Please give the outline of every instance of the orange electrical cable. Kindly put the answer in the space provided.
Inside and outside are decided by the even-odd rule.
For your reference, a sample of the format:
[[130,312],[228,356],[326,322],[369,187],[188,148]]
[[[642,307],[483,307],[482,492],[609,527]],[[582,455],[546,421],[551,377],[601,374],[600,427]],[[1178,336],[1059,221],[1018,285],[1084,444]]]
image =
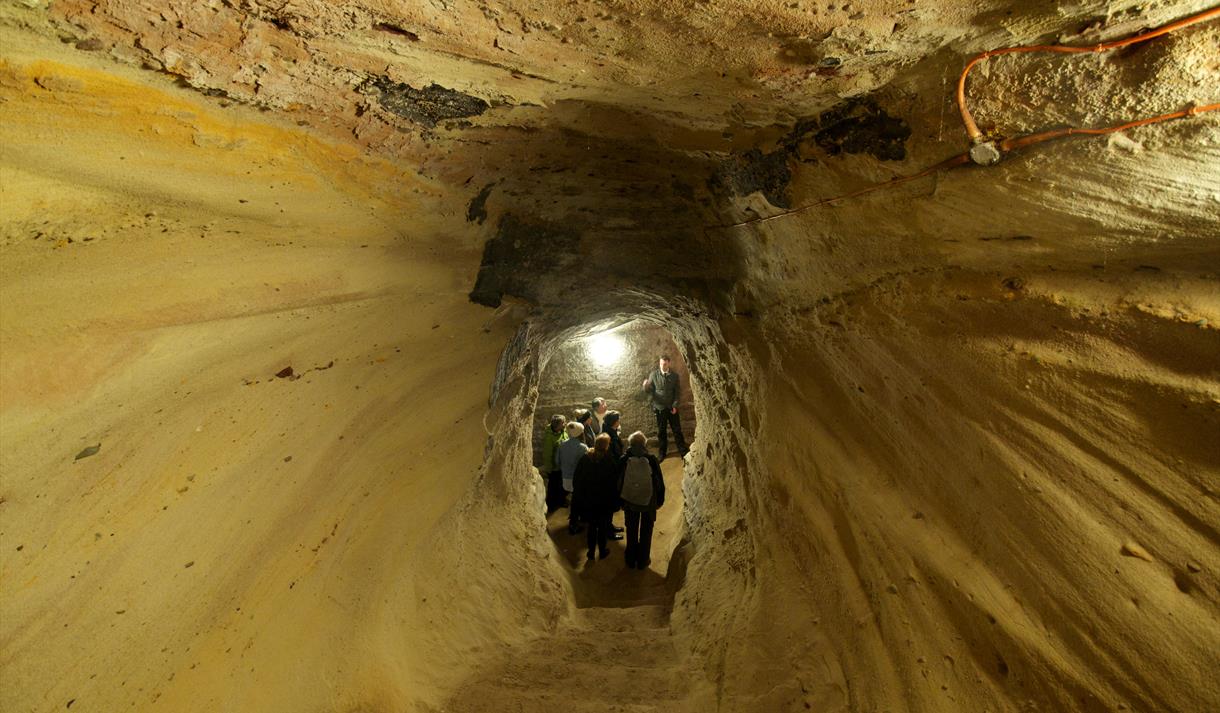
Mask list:
[[[1213,103],[1103,128],[1065,128],[1005,139],[998,146],[1005,153],[1055,139],[1076,135],[1103,135],[1171,120],[1189,117],[1208,112],[1220,110],[1220,103]],[[971,163],[969,153],[961,153],[913,174],[899,177],[847,193],[823,199],[778,213],[732,224],[715,226],[723,228],[733,228],[767,221],[894,186]]]
[[[1116,49],[1159,37],[1190,25],[1220,17],[1220,6],[1135,36],[1084,47],[1041,45],[1003,48],[982,53],[969,61],[960,76],[957,89],[957,103],[968,134],[975,143],[981,141],[983,137],[966,106],[965,99],[965,87],[967,75],[976,64],[990,57],[1008,54],[1043,51],[1061,53],[1077,53],[1100,52]],[[1007,138],[998,143],[999,152],[1005,153],[1044,142],[1074,135],[1103,135],[1171,120],[1189,117],[1208,112],[1220,110],[1220,103],[1213,103],[1102,128],[1065,128]],[[733,228],[767,221],[901,184],[943,171],[969,164],[972,159],[968,151],[952,157],[913,174],[899,177],[847,193],[823,199],[778,213],[732,224],[712,227]]]
[[1220,102],[1206,105],[1196,106],[1189,109],[1173,112],[1103,128],[1066,128],[1031,134],[1019,137],[1011,137],[1000,142],[1000,149],[1005,152],[1037,144],[1046,141],[1073,135],[1104,135],[1170,120],[1184,118],[1212,111],[1220,110]]
[[960,75],[957,87],[956,100],[967,133],[972,141],[977,142],[984,138],[966,105],[965,89],[968,74],[976,64],[991,57],[1017,53],[1048,52],[1073,54],[1109,51],[1149,40],[1197,23],[1220,17],[1220,7],[1215,7],[1192,16],[1176,21],[1142,34],[1126,38],[1083,47],[1055,45],[1038,45],[1002,48],[981,53],[968,62]]

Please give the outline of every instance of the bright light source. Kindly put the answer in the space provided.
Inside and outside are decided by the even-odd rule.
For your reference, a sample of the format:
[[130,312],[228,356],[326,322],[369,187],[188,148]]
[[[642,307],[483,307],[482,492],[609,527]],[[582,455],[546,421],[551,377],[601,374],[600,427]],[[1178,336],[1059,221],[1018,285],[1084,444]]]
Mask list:
[[586,345],[589,358],[598,366],[605,367],[613,365],[622,357],[625,347],[624,340],[620,336],[609,333],[602,333],[589,338]]

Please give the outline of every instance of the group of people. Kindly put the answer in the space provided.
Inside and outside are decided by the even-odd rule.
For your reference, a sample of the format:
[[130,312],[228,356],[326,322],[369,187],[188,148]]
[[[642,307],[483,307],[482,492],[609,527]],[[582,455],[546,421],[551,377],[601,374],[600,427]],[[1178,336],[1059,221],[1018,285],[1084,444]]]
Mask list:
[[[626,529],[626,563],[629,568],[645,569],[650,565],[651,538],[657,510],[664,505],[665,486],[660,466],[668,447],[667,430],[672,430],[680,455],[685,456],[688,448],[681,426],[679,411],[680,384],[678,375],[671,370],[669,356],[661,355],[657,366],[642,383],[657,418],[659,458],[648,452],[646,435],[639,430],[628,436],[625,447],[621,435],[621,413],[608,409],[607,401],[600,397],[593,399],[589,410],[580,408],[570,422],[561,414],[553,415],[543,437],[542,468],[547,477],[547,515],[566,505],[569,509],[568,532],[573,535],[587,530],[587,560],[609,557],[608,541],[622,539]],[[624,511],[625,528],[616,527],[611,520],[620,508]]]

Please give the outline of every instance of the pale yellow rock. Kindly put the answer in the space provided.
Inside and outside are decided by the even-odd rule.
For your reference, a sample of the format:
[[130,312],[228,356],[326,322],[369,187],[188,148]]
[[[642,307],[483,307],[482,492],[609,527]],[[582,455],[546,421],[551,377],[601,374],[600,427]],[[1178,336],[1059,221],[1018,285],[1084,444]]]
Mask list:
[[[627,1],[604,7],[548,2],[27,2],[0,9],[0,710],[229,712],[650,711],[1220,711],[1219,456],[1220,410],[1220,231],[1213,198],[1220,181],[1220,125],[1214,113],[1103,138],[1077,137],[827,205],[817,202],[932,165],[967,148],[951,97],[962,62],[976,52],[1056,37],[1080,45],[1151,28],[1193,11],[1194,5],[860,0],[850,3]],[[690,455],[664,461],[670,487],[649,569],[625,570],[621,548],[589,564],[560,512],[546,521],[529,422],[557,349],[634,318],[667,327],[681,353],[698,425]],[[1116,55],[994,57],[969,80],[970,107],[987,130],[1008,136],[1070,124],[1102,125],[1189,106],[1215,85],[1215,22]]]
[[1121,548],[1121,553],[1126,556],[1141,559],[1153,563],[1154,559],[1150,553],[1140,545],[1133,541],[1126,541]]

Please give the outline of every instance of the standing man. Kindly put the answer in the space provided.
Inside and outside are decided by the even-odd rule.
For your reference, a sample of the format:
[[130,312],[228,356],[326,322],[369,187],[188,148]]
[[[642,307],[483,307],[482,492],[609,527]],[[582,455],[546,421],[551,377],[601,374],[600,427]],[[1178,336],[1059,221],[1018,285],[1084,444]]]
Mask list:
[[594,436],[601,434],[603,429],[603,421],[608,409],[608,405],[606,399],[601,397],[595,397],[591,403],[592,429]]
[[646,435],[638,431],[629,436],[629,448],[620,461],[618,487],[624,513],[627,533],[626,560],[628,568],[647,569],[651,561],[650,556],[651,541],[657,510],[664,505],[665,489],[663,476],[657,459],[646,450]]
[[684,457],[689,450],[681,426],[678,409],[680,396],[680,383],[678,375],[670,369],[670,358],[666,355],[660,355],[657,368],[643,381],[643,387],[651,396],[651,404],[657,423],[660,460],[666,457],[668,444],[667,427],[672,428],[680,456]]

